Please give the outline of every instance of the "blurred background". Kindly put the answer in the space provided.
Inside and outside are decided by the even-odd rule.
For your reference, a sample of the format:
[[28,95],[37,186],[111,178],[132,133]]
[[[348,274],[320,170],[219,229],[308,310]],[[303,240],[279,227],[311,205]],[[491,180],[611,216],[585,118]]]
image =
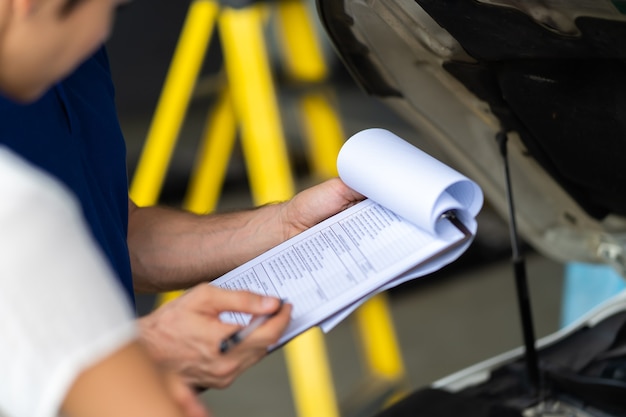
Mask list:
[[[522,341],[512,270],[509,264],[510,251],[507,223],[493,214],[487,203],[479,217],[479,230],[475,243],[457,262],[432,275],[398,287],[388,293],[395,332],[401,353],[406,390],[416,389],[468,366],[521,345]],[[184,0],[136,0],[120,11],[108,48],[117,94],[118,111],[127,142],[129,178],[133,176],[190,3]],[[297,416],[283,351],[278,350],[248,372],[227,389],[206,391],[202,397],[217,416]],[[207,113],[214,102],[222,74],[222,52],[219,36],[214,33],[162,188],[160,203],[179,207],[186,189]],[[402,120],[374,98],[367,96],[348,75],[329,44],[318,22],[313,2],[309,6],[329,72],[326,85],[333,93],[337,116],[341,123],[345,137],[365,128],[378,127],[386,128],[417,145],[428,143]],[[375,409],[359,406],[371,400],[364,385],[368,379],[353,322],[350,317],[325,337],[335,393],[344,415],[372,415]],[[543,336],[559,328],[563,266],[525,248],[537,336]],[[299,122],[293,103],[302,90],[285,81],[270,22],[268,26],[268,48],[281,111],[281,118],[297,187],[302,188],[312,182]],[[248,207],[252,205],[243,157],[237,145],[230,160],[218,208]],[[139,314],[150,311],[155,301],[154,297],[139,296]]]

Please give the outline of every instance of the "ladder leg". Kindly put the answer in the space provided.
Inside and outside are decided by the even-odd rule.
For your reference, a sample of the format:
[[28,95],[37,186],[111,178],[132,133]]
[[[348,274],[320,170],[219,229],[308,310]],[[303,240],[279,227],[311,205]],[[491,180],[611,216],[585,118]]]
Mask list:
[[355,316],[366,358],[370,369],[377,375],[391,382],[403,381],[404,376],[404,367],[400,351],[397,345],[393,322],[388,305],[388,296],[383,293],[371,299],[358,309]]
[[313,18],[304,0],[279,0],[277,8],[279,39],[284,56],[285,70],[295,80],[306,83],[316,83],[327,79],[327,69],[318,37],[312,24]]
[[[321,49],[317,41],[306,4],[301,0],[281,0],[279,4],[279,21],[283,50],[289,75],[294,81],[304,83],[321,83],[326,81],[327,71]],[[356,321],[368,369],[376,376],[393,382],[402,381],[404,377],[404,368],[400,350],[398,345],[388,304],[388,298],[383,294],[371,299],[355,312]],[[312,159],[311,163],[315,173],[323,177],[337,176],[336,159],[343,140],[343,134],[340,122],[327,94],[318,89],[304,94],[300,104]]]
[[[214,210],[217,205],[221,188],[225,178],[229,160],[236,138],[236,122],[228,90],[226,87],[218,98],[215,104],[207,118],[201,147],[198,154],[183,203],[185,209],[198,214],[205,214]],[[161,293],[157,299],[155,307],[158,307],[180,296],[184,290]]]
[[302,417],[340,417],[339,407],[336,398],[331,371],[328,365],[329,361],[327,354],[323,333],[317,328],[312,328],[292,341],[283,348],[285,356],[293,398],[297,416]]
[[[219,23],[229,83],[232,90],[236,113],[241,123],[244,156],[247,163],[253,197],[257,204],[284,200],[293,196],[294,187],[283,135],[279,109],[264,43],[261,11],[254,6],[243,9],[223,10]],[[338,415],[333,382],[331,377],[323,338],[319,329],[311,329],[291,342],[284,348],[296,409],[300,417],[334,417]]]
[[345,136],[335,108],[329,101],[329,91],[318,90],[305,93],[299,100],[299,108],[306,140],[312,173],[316,178],[325,179],[337,176],[337,169],[336,165],[337,157]]
[[[130,188],[130,197],[138,206],[147,206],[156,204],[165,176],[185,115],[215,24],[219,5],[213,0],[194,0],[190,5],[166,78]],[[173,291],[160,294],[157,298],[156,306],[161,305],[179,296],[181,291]]]
[[205,214],[214,210],[217,206],[221,189],[225,179],[229,160],[235,143],[237,126],[228,87],[224,87],[209,115],[205,127],[203,141],[196,160],[186,195],[183,202],[183,208],[198,214]]
[[264,40],[262,10],[258,5],[239,9],[223,8],[219,21],[220,32],[228,81],[232,94],[235,111],[241,127],[241,139],[255,205],[287,200],[292,197],[295,189],[285,143],[278,101],[276,95]]
[[190,6],[159,100],[130,188],[130,196],[138,206],[154,205],[157,201],[165,175],[194,86],[199,73],[216,19],[219,8],[218,2],[210,0],[193,0]]
[[[301,117],[308,149],[312,171],[315,176],[325,179],[336,176],[336,158],[344,140],[344,135],[341,124],[336,111],[330,100],[330,93],[317,86],[326,81],[328,72],[319,40],[312,23],[313,19],[305,1],[301,0],[279,0],[277,8],[277,16],[279,39],[287,73],[292,82],[305,85],[305,91],[299,101],[299,112]],[[307,89],[306,84],[314,88]]]

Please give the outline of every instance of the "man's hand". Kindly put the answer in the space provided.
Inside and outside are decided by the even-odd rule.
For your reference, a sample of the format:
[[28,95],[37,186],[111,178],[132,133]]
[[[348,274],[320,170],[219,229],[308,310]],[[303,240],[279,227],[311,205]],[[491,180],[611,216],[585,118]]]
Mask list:
[[219,314],[224,311],[234,311],[256,315],[273,313],[280,307],[280,300],[272,297],[265,297],[249,292],[224,290],[208,284],[199,284],[180,297],[159,308],[152,313],[140,319],[141,338],[154,358],[160,363],[180,374],[188,384],[206,388],[224,388],[230,385],[235,378],[267,354],[267,348],[276,342],[288,325],[291,312],[291,305],[284,305],[279,312],[226,354],[221,354],[219,350],[221,341],[240,327],[220,321]]
[[281,219],[284,229],[284,238],[287,239],[348,208],[364,199],[364,196],[350,188],[338,178],[334,178],[300,192],[292,199],[282,204],[280,221]]

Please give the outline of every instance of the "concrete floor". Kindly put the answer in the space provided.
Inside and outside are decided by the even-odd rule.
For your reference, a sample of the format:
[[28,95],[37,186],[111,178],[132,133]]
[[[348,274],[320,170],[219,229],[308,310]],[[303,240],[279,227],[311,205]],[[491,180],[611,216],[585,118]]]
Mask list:
[[[474,245],[458,262],[439,273],[402,286],[388,293],[398,343],[401,350],[409,390],[421,387],[449,374],[522,344],[521,332],[512,271],[508,261],[508,232],[505,224],[491,213],[488,204],[479,218],[479,234]],[[148,41],[150,29],[141,31],[135,26],[145,10],[152,9],[152,13],[143,15],[143,24],[159,25],[161,1],[137,3],[119,22],[109,48],[114,77],[118,90],[120,117],[128,145],[129,172],[131,176],[145,137],[175,36],[165,30],[158,32],[163,49]],[[201,396],[216,416],[283,417],[296,416],[283,352],[278,350],[241,377],[229,389],[208,391]],[[379,102],[363,93],[340,70],[334,85],[339,112],[346,136],[368,127],[384,127],[407,139],[416,140],[414,131]],[[328,334],[325,339],[337,400],[341,407],[356,398],[357,404],[365,404],[367,400],[358,389],[367,378],[354,332],[354,325],[349,318]],[[538,337],[555,331],[559,324],[563,266],[529,250],[527,268]],[[163,204],[178,204],[184,192],[208,105],[210,100],[200,99],[192,105],[180,138],[162,194]],[[220,207],[248,207],[251,203],[241,156],[234,154]],[[293,95],[281,94],[285,131],[295,159],[300,160],[303,153],[292,104]],[[175,29],[184,14],[184,6],[178,5],[168,24]],[[150,308],[151,299],[140,299],[140,310]],[[299,178],[299,185],[308,182],[305,171]],[[144,76],[150,68],[150,76]]]

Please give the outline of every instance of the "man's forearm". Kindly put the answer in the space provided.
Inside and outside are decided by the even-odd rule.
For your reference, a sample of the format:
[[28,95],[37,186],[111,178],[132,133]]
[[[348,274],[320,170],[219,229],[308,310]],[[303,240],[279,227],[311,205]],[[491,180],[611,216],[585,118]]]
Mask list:
[[138,208],[130,202],[129,207],[129,223],[128,242],[136,291],[144,292],[157,292],[188,288],[200,282],[214,279],[284,240],[288,233],[285,229],[280,217],[281,205],[270,205],[250,210],[202,216],[173,209],[161,207]]
[[251,210],[202,216],[162,207],[138,208],[129,200],[129,232],[128,241],[135,284],[137,291],[164,291],[189,287],[200,282],[212,280],[298,233],[362,200],[363,196],[348,187],[339,179],[335,178],[301,191],[288,202],[264,206]]

